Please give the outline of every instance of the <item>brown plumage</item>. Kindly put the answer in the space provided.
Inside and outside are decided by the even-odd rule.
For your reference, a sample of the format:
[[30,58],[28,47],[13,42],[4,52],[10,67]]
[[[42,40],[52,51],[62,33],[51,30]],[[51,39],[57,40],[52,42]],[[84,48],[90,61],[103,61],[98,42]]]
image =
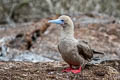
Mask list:
[[[78,41],[78,40],[74,38],[74,26],[73,22],[69,16],[63,15],[61,16],[56,20],[51,20],[48,22],[59,24],[61,24],[62,28],[61,34],[60,41],[58,45],[58,49],[64,61],[68,63],[70,66],[70,67],[75,66],[82,66],[82,68],[86,65],[84,64],[86,64],[92,59],[94,52],[95,51],[91,49],[86,42],[82,41]],[[75,71],[71,71],[75,73],[80,72],[80,71],[77,71],[73,70]],[[68,69],[63,71],[70,72],[68,71],[72,69]],[[81,68],[79,69],[80,70]]]

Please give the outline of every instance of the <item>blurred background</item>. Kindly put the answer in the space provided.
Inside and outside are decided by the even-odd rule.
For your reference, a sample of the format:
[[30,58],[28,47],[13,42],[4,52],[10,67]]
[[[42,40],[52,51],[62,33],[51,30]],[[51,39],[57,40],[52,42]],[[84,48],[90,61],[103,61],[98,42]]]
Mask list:
[[52,24],[48,23],[48,20],[57,18],[61,15],[64,14],[69,15],[72,19],[75,25],[75,37],[78,39],[82,39],[88,42],[92,48],[102,52],[106,53],[106,56],[101,60],[114,59],[119,59],[120,53],[120,4],[120,0],[0,0],[0,60],[3,61],[29,61],[36,62],[53,61],[57,61],[62,60],[60,55],[57,49],[57,45],[59,41],[60,31],[60,26],[59,28],[54,24]]
[[110,16],[113,16],[117,18],[120,18],[120,0],[108,0],[110,1],[106,0],[73,0],[75,1],[71,0],[0,0],[0,22],[1,24],[5,23],[20,22],[27,22],[32,20],[37,19],[48,17],[52,16],[50,15],[61,14],[73,14],[82,13],[80,12],[85,13],[102,13],[106,14]]

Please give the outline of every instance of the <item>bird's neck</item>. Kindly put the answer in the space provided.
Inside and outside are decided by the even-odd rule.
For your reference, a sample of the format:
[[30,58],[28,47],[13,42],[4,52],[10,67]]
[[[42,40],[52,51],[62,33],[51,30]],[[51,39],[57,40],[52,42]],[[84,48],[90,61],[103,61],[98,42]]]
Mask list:
[[[72,27],[68,27],[66,28],[61,31],[61,35],[60,39],[74,39],[74,28]],[[67,30],[67,28],[68,28],[68,29]]]

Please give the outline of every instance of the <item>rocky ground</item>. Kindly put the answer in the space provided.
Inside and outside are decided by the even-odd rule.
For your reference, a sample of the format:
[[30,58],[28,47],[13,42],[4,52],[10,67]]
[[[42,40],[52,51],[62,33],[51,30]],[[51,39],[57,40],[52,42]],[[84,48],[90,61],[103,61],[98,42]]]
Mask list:
[[[84,70],[80,73],[78,74],[66,73],[62,73],[61,70],[68,66],[61,58],[57,49],[57,45],[59,41],[59,39],[61,27],[57,25],[46,22],[50,19],[56,19],[59,15],[54,16],[49,18],[42,19],[36,22],[32,22],[21,24],[16,24],[16,27],[14,27],[6,25],[0,25],[0,75],[0,79],[3,80],[47,80],[57,80],[77,80],[120,80],[120,59],[119,61],[120,55],[120,21],[114,18],[115,17],[110,17],[106,15],[96,14],[80,14],[76,15],[73,14],[69,16],[71,16],[73,21],[74,21],[75,27],[75,36],[77,39],[81,39],[89,43],[90,47],[94,49],[105,53],[105,56],[101,57],[101,58],[97,63],[97,64],[86,66]],[[8,62],[3,62],[6,61]],[[21,61],[23,62],[18,62]]]
[[53,62],[39,63],[23,62],[0,62],[0,79],[3,80],[120,80],[120,61],[108,61],[106,62],[102,62],[102,63],[98,65],[94,65],[86,66],[86,68],[80,73],[76,74],[70,73],[72,72],[68,73],[65,73],[61,72],[61,70],[69,66],[66,63],[62,62]]

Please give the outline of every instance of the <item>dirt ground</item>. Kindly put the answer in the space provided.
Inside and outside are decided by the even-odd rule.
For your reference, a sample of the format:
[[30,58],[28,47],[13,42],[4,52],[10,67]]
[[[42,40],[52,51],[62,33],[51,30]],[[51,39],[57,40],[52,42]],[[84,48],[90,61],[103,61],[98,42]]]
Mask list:
[[69,73],[65,73],[61,72],[61,70],[69,66],[66,63],[62,62],[51,62],[41,63],[37,62],[39,63],[23,62],[0,62],[0,80],[120,80],[120,61],[106,61],[108,62],[104,62],[98,65],[92,65],[86,66],[84,70],[81,71],[83,72],[76,74],[74,74],[70,72]]
[[[105,57],[101,59],[101,64],[89,65],[84,68],[81,73],[77,74],[69,73],[62,73],[61,70],[69,66],[61,59],[61,57],[57,49],[57,45],[59,41],[60,31],[61,30],[60,26],[53,24],[48,23],[48,20],[52,19],[56,19],[59,15],[53,17],[42,19],[36,22],[32,22],[25,24],[19,24],[15,25],[18,27],[11,27],[7,25],[1,25],[0,28],[0,80],[120,80],[120,33],[120,21],[112,17],[100,15],[90,14],[81,14],[77,15],[70,15],[75,25],[75,36],[77,39],[81,39],[87,42],[88,42],[92,49],[105,53]],[[52,60],[53,62],[50,61]]]

